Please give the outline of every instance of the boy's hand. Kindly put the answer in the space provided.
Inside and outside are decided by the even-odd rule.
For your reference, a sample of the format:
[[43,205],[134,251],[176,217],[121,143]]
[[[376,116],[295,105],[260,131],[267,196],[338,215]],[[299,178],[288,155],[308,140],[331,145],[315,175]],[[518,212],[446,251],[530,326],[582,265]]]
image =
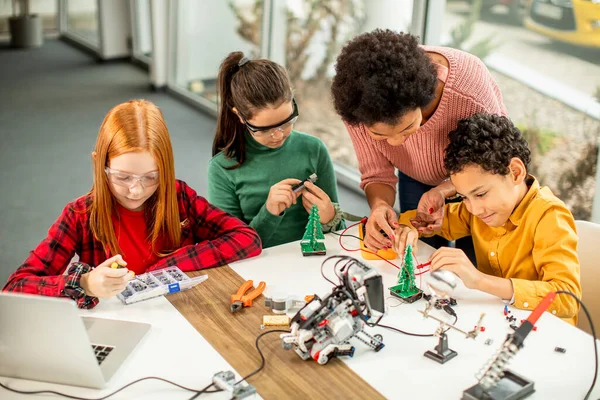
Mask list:
[[[395,228],[399,227],[398,220],[398,216],[390,205],[382,202],[382,203],[372,208],[371,213],[367,221],[366,225],[364,241],[365,246],[371,250],[376,251],[383,248],[391,248],[395,239],[394,230]],[[382,229],[388,237],[387,238],[380,232]]]
[[300,193],[295,194],[292,190],[292,186],[301,182],[299,179],[289,178],[281,181],[272,186],[271,185],[266,203],[266,209],[273,215],[277,216],[296,203],[296,200]]
[[430,258],[431,263],[430,270],[433,271],[440,269],[445,269],[454,273],[462,280],[466,287],[473,289],[477,289],[482,278],[483,274],[477,270],[463,251],[459,249],[447,247],[442,247],[435,251]]
[[405,251],[405,249],[408,244],[412,245],[414,251],[416,254],[418,241],[419,236],[417,231],[411,227],[404,225],[400,225],[395,231],[395,239],[393,243],[393,250],[402,257]]
[[108,259],[89,272],[81,276],[80,285],[87,295],[100,298],[108,298],[116,295],[124,290],[128,281],[133,279],[134,275],[126,268],[120,268],[116,269],[110,267],[113,262],[123,265],[127,264],[123,259],[121,255],[117,255]]
[[421,198],[418,205],[416,217],[410,220],[411,224],[421,233],[426,234],[432,234],[440,230],[441,230],[444,211],[445,197],[444,192],[436,187],[424,193]]
[[302,202],[305,209],[309,214],[313,204],[318,206],[320,221],[322,224],[326,224],[334,218],[335,214],[335,209],[328,195],[320,188],[308,180],[305,184],[305,190],[302,191]]

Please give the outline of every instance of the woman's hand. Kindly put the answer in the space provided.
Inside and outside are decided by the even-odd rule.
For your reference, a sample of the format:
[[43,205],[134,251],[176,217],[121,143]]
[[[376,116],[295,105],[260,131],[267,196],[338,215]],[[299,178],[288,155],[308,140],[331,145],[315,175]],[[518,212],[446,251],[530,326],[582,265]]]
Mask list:
[[[364,243],[367,248],[376,251],[383,248],[391,248],[395,239],[394,230],[395,228],[399,227],[397,214],[390,205],[384,202],[381,202],[373,207],[369,218],[366,225],[366,231],[364,239]],[[382,232],[382,230],[387,235],[387,239]]]
[[319,212],[320,221],[323,225],[329,222],[335,217],[335,209],[328,195],[320,188],[310,181],[305,181],[305,190],[302,191],[302,202],[305,209],[310,215],[311,205],[317,205]]
[[423,194],[418,204],[416,217],[410,220],[411,224],[421,233],[430,235],[441,230],[444,213],[445,198],[456,194],[455,188],[451,181],[446,181],[436,187],[431,189]]
[[115,269],[110,267],[114,261],[123,266],[127,264],[123,259],[121,255],[117,255],[108,259],[89,272],[81,276],[80,285],[82,289],[86,292],[86,295],[101,298],[108,298],[116,295],[124,290],[129,280],[133,279],[134,275],[126,268],[121,268]]
[[299,179],[289,178],[281,181],[272,186],[271,185],[266,203],[266,209],[273,215],[278,216],[291,206],[296,203],[296,199],[300,194],[293,193],[292,186],[301,182]]

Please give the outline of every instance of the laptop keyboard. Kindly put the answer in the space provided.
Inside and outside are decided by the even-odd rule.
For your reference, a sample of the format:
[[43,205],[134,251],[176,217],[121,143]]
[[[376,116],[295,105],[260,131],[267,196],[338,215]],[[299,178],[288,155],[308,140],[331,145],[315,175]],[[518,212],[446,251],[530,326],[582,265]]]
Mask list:
[[110,346],[98,345],[93,344],[91,345],[94,351],[97,361],[99,365],[101,364],[114,348],[114,347]]

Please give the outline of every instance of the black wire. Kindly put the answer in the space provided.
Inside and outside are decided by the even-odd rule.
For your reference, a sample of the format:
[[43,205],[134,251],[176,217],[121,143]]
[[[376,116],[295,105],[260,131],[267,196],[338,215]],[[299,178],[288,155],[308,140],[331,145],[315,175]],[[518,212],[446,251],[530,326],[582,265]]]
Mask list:
[[[400,329],[394,327],[378,324],[377,325],[377,326],[388,329],[393,330],[406,335],[420,337],[432,337],[436,335],[434,334],[418,334],[404,331]],[[458,318],[457,314],[456,313],[452,316],[454,316],[454,321],[451,325],[456,325]],[[444,330],[444,333],[448,332],[451,328],[449,327]]]
[[[334,264],[333,269],[334,273],[338,279],[338,282],[341,283],[343,282],[343,277],[339,275],[339,273],[344,271],[347,266],[349,262],[346,258],[341,258]],[[343,262],[345,262],[339,270],[339,272],[338,271],[339,264]]]
[[264,336],[268,334],[277,332],[282,333],[289,333],[289,331],[287,330],[271,330],[262,333],[257,337],[255,342],[255,346],[261,358],[261,363],[259,367],[254,371],[242,378],[238,381],[235,383],[237,384],[243,381],[245,381],[251,377],[259,373],[265,366],[265,359],[261,349],[260,350],[259,344],[259,340]]
[[209,388],[213,386],[213,382],[200,390],[189,388],[163,378],[150,376],[152,377],[145,377],[134,381],[105,396],[98,398],[93,398],[79,397],[55,391],[51,390],[31,391],[25,391],[13,389],[0,383],[0,387],[12,392],[25,395],[52,394],[75,400],[103,400],[108,398],[139,382],[152,379],[162,381],[188,391],[195,392],[195,396],[194,398],[204,393],[211,393],[220,391],[222,390],[208,391]]
[[402,330],[394,327],[380,324],[377,324],[378,327],[380,327],[398,332],[406,335],[420,337],[431,337],[436,336],[433,334],[420,334],[408,332]]
[[[139,382],[146,380],[154,379],[166,382],[178,387],[195,393],[189,400],[195,399],[200,395],[204,393],[213,393],[223,391],[219,389],[211,391],[207,390],[215,384],[213,382],[200,390],[192,389],[162,378],[156,377],[143,377],[124,386],[112,393],[100,398],[86,398],[74,396],[50,390],[38,391],[23,391],[10,388],[4,385],[0,381],[0,387],[12,392],[25,395],[46,394],[53,394],[76,400],[102,400],[106,399]],[[259,342],[262,337],[268,334],[277,332],[280,333],[289,333],[289,330],[272,330],[261,333],[256,339],[255,346],[261,358],[261,365],[254,371],[239,380],[236,384],[246,380],[260,372],[265,366],[266,361],[263,353],[259,346]]]
[[[457,314],[454,314],[454,318],[455,318],[453,323],[452,324],[452,325],[456,325],[458,318]],[[451,328],[449,327],[447,328],[446,329],[445,331],[444,329],[444,333],[448,332]]]
[[583,309],[589,322],[591,328],[592,334],[592,338],[594,347],[595,365],[594,377],[591,385],[589,389],[584,398],[584,400],[588,400],[595,385],[598,373],[598,354],[596,338],[596,334],[593,322],[590,314],[588,310],[582,301],[574,294],[568,291],[557,291],[556,294],[566,294],[572,296],[578,303]]
[[358,262],[357,260],[350,256],[346,255],[336,255],[326,258],[322,263],[320,269],[321,274],[324,279],[333,285],[336,286],[336,284],[331,280],[325,276],[323,268],[328,261],[333,259],[337,259],[336,263],[334,265],[334,272],[338,278],[339,279],[340,278],[337,272],[337,267],[341,262],[346,261],[346,264],[341,268],[345,268],[350,261]]
[[335,285],[335,283],[325,276],[323,268],[327,261],[333,258],[338,256],[332,256],[330,257],[329,257],[323,261],[320,267],[320,271],[323,278],[327,281],[333,285]]
[[[130,383],[110,394],[100,398],[85,398],[73,396],[53,391],[37,391],[29,392],[12,389],[0,383],[0,386],[10,391],[21,394],[54,394],[76,400],[103,400],[108,398],[130,386],[141,381],[149,379],[157,379],[172,384],[181,388],[195,393],[189,400],[196,399],[200,394],[207,393],[217,392],[222,390],[206,391],[215,384],[212,383],[200,390],[191,389],[167,380],[162,378],[154,377],[145,377]],[[265,366],[266,361],[263,353],[259,345],[260,339],[264,336],[271,333],[289,333],[289,330],[272,330],[261,333],[256,339],[255,346],[261,358],[261,365],[254,371],[239,380],[236,384],[246,380],[260,372]]]
[[214,382],[204,388],[193,395],[189,400],[193,400],[200,396],[201,394],[206,393],[214,393],[222,391],[221,389],[218,389],[211,391],[206,390],[208,389],[214,385]]
[[335,232],[328,232],[341,237],[351,237],[359,240],[361,241],[363,240],[359,237],[355,235],[349,234],[342,234]]

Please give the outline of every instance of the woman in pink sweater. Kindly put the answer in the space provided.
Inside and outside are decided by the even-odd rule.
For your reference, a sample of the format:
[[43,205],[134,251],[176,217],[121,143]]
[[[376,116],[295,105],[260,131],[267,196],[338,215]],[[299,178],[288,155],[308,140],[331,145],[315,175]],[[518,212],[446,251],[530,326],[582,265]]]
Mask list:
[[[444,151],[449,142],[448,133],[457,127],[457,121],[477,113],[507,115],[499,88],[485,66],[477,57],[453,48],[418,45],[417,38],[411,35],[378,29],[358,36],[345,45],[336,62],[336,73],[332,85],[332,93],[335,109],[345,122],[357,154],[361,176],[361,187],[365,192],[372,212],[367,223],[365,243],[371,250],[391,247],[394,229],[398,224],[398,217],[392,207],[395,201],[396,185],[399,184],[399,199],[401,212],[413,209],[418,210],[416,223],[420,225],[423,232],[433,232],[441,222],[445,199],[457,194],[443,166]],[[445,244],[437,236],[429,243],[437,247]],[[385,237],[381,230],[390,237]]]

